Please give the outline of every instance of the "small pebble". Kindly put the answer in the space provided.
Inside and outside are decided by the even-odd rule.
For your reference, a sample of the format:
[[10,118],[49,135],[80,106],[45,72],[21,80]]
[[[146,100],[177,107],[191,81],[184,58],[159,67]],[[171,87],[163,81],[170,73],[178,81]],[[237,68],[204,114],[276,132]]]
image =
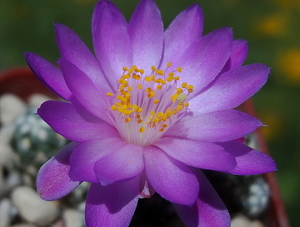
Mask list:
[[231,224],[231,226],[229,227],[266,227],[263,223],[258,220],[252,221],[245,216],[241,214],[240,214],[236,216],[232,219]]
[[26,107],[24,103],[21,99],[16,96],[12,94],[6,94],[1,96],[0,97],[0,121],[3,126],[8,125],[14,121],[17,117],[26,111]]
[[82,223],[81,215],[79,211],[75,209],[65,209],[63,213],[63,219],[65,223],[65,227],[81,227],[83,226]]
[[6,227],[10,225],[11,219],[11,214],[10,214],[12,207],[12,205],[9,199],[5,198],[0,201],[0,227]]
[[14,189],[11,196],[13,202],[16,207],[22,218],[29,222],[32,222],[40,226],[45,226],[51,223],[58,217],[59,213],[59,209],[57,203],[45,201],[41,199],[37,192],[33,189],[25,186],[21,186]]
[[28,100],[28,105],[34,107],[39,107],[42,103],[51,99],[51,98],[48,97],[48,96],[41,94],[36,94],[38,93],[31,95]]

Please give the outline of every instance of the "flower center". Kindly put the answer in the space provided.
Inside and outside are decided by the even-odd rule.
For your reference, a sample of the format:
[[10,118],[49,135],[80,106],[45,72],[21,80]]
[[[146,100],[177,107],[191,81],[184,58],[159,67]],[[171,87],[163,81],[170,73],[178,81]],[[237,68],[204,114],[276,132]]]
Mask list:
[[150,75],[144,75],[144,70],[133,66],[130,68],[123,67],[123,74],[118,81],[118,88],[116,94],[108,92],[107,95],[113,97],[112,105],[108,108],[110,109],[109,115],[114,123],[122,138],[127,142],[145,146],[149,145],[162,136],[164,132],[184,115],[189,104],[185,101],[189,94],[193,92],[193,85],[190,85],[185,82],[179,84],[180,77],[174,74],[183,72],[180,66],[175,71],[170,71],[171,63],[168,63],[166,70],[159,70],[152,66]]

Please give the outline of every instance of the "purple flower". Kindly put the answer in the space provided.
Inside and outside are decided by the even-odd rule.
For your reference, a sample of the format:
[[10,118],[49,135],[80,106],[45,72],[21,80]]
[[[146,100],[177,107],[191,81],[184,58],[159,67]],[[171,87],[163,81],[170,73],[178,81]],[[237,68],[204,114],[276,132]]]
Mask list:
[[60,69],[33,53],[25,53],[28,64],[40,80],[49,88],[68,102],[46,101],[38,110],[38,115],[60,134],[72,141],[55,156],[40,168],[37,179],[37,189],[43,199],[48,200],[58,199],[73,191],[83,180],[92,183],[87,196],[86,209],[86,223],[88,227],[101,226],[128,227],[139,198],[150,197],[155,191],[173,204],[176,211],[186,226],[207,226],[222,227],[230,225],[230,218],[226,208],[200,169],[206,169],[241,175],[257,174],[274,171],[276,167],[274,161],[267,155],[244,145],[235,140],[252,132],[263,123],[253,117],[234,109],[260,89],[266,81],[270,69],[261,63],[242,66],[247,54],[247,43],[243,40],[233,40],[232,29],[222,28],[202,36],[203,20],[202,12],[198,5],[193,5],[178,15],[165,32],[160,13],[153,0],[141,0],[128,24],[117,8],[110,1],[102,0],[96,6],[92,21],[92,34],[96,57],[92,54],[78,36],[65,25],[55,24],[57,42],[62,57],[58,62]]

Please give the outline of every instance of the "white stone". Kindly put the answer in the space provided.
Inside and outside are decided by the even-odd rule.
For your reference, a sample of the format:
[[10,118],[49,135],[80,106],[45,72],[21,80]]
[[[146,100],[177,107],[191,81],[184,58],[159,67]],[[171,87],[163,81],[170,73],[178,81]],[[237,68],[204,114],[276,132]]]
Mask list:
[[0,201],[0,227],[6,227],[10,225],[11,219],[11,214],[10,214],[12,207],[12,205],[9,199],[5,198]]
[[[1,197],[5,194],[14,186],[20,183],[20,178],[17,179],[16,173],[13,170],[14,165],[18,162],[18,158],[10,146],[4,143],[0,142],[0,197]],[[17,180],[18,182],[15,181]]]
[[246,216],[242,215],[238,215],[234,217],[231,222],[231,226],[229,227],[250,227],[251,222],[250,221]]
[[24,102],[19,98],[16,96],[12,94],[5,94],[1,96],[0,97],[0,121],[3,126],[7,125],[11,123],[20,115],[26,111],[26,107]]
[[254,220],[253,222],[252,220],[250,227],[266,227],[262,222],[258,220]]
[[63,219],[65,223],[65,227],[82,227],[83,225],[81,216],[80,212],[74,209],[65,209],[63,213]]
[[11,195],[12,200],[18,211],[21,217],[27,221],[34,223],[40,226],[44,226],[48,225],[54,221],[58,217],[59,213],[59,209],[56,202],[51,202],[45,201],[41,199],[36,191],[29,187],[21,186],[14,189]]
[[48,96],[41,94],[36,93],[36,94],[31,95],[28,100],[28,102],[29,106],[38,107],[44,102],[48,100],[50,100],[50,98]]

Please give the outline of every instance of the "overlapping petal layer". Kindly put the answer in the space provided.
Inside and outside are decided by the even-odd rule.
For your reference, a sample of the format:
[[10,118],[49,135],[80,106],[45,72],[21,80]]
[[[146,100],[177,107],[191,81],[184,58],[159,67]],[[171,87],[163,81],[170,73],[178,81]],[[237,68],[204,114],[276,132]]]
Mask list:
[[168,200],[175,203],[190,205],[195,202],[199,191],[199,184],[196,177],[193,173],[187,166],[165,154],[162,150],[153,146],[145,147],[144,149],[145,169],[148,180],[153,187],[155,191],[159,193],[163,197]]
[[71,143],[65,147],[56,155],[47,162],[41,167],[37,176],[36,184],[37,190],[43,200],[55,200],[59,199],[68,194],[76,188],[81,182],[74,180],[70,179],[69,174],[70,167],[69,162],[70,156],[77,145],[76,143]]
[[88,192],[86,206],[85,210],[86,220],[86,225],[94,227],[101,226],[108,226],[121,227],[128,226],[131,220],[133,214],[137,205],[139,189],[139,182],[140,178],[139,176],[131,180],[123,182],[118,182],[107,186],[103,186],[99,184],[92,184]]

